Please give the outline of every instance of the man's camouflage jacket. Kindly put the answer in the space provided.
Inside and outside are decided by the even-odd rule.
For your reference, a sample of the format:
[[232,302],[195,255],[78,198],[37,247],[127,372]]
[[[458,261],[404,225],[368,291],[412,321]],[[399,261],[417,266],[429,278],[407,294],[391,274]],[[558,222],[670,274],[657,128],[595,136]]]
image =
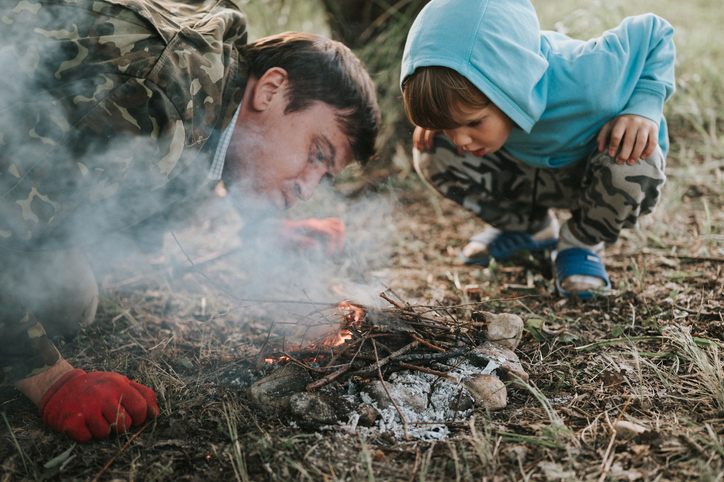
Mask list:
[[[230,0],[172,2],[163,0],[5,0],[0,3],[0,247],[15,251],[53,250],[82,245],[136,225],[202,189],[209,189],[208,173],[219,132],[226,128],[242,99],[247,77],[245,64],[236,47],[246,42],[246,18]],[[17,380],[39,373],[60,361],[60,355],[45,335],[42,323],[5,293],[0,293],[0,382]]]

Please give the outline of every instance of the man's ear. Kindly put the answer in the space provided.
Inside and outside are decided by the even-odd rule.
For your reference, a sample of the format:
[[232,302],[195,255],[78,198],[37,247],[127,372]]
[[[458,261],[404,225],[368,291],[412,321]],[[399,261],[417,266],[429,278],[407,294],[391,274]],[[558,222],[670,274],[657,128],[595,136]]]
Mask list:
[[252,101],[252,105],[255,110],[260,111],[267,110],[275,101],[284,101],[284,96],[288,82],[288,75],[285,69],[274,67],[266,71],[258,80],[254,86],[254,91]]

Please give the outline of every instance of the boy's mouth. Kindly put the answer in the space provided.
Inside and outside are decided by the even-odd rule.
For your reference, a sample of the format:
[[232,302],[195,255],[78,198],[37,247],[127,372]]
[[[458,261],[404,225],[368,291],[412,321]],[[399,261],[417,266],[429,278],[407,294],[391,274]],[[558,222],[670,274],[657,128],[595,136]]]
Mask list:
[[476,157],[481,157],[485,155],[486,151],[485,147],[480,149],[469,152],[471,154]]

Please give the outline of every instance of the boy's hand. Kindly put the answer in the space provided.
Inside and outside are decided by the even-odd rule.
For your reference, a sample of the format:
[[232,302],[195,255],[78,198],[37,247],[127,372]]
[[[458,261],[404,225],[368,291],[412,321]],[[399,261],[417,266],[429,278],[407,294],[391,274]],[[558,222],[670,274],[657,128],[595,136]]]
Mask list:
[[641,158],[648,158],[654,151],[658,144],[658,137],[659,127],[657,123],[645,117],[627,114],[616,117],[606,123],[602,128],[597,138],[599,152],[603,152],[606,147],[606,143],[609,142],[608,149],[609,156],[616,157],[616,162],[621,165],[625,162],[629,165],[633,165]]
[[430,130],[419,127],[416,127],[413,134],[413,143],[414,147],[420,151],[433,150],[433,142],[435,135],[441,131],[434,130]]

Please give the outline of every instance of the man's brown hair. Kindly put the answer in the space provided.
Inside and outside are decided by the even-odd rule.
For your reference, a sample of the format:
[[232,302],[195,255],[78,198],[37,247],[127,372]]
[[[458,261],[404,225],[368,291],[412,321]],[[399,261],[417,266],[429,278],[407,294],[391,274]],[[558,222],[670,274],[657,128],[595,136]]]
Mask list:
[[247,62],[250,74],[260,78],[269,68],[278,67],[287,71],[290,84],[289,101],[284,113],[302,111],[316,101],[321,101],[339,110],[338,121],[342,130],[349,139],[355,159],[363,165],[375,155],[375,146],[380,120],[380,113],[373,84],[367,72],[357,57],[343,44],[317,35],[295,32],[288,32],[264,38],[240,48],[241,53]]
[[433,130],[454,129],[460,126],[454,119],[455,109],[462,106],[482,109],[491,102],[473,83],[456,71],[447,67],[435,66],[417,68],[414,73],[405,79],[403,86],[403,94],[405,110],[409,120],[417,126]]

